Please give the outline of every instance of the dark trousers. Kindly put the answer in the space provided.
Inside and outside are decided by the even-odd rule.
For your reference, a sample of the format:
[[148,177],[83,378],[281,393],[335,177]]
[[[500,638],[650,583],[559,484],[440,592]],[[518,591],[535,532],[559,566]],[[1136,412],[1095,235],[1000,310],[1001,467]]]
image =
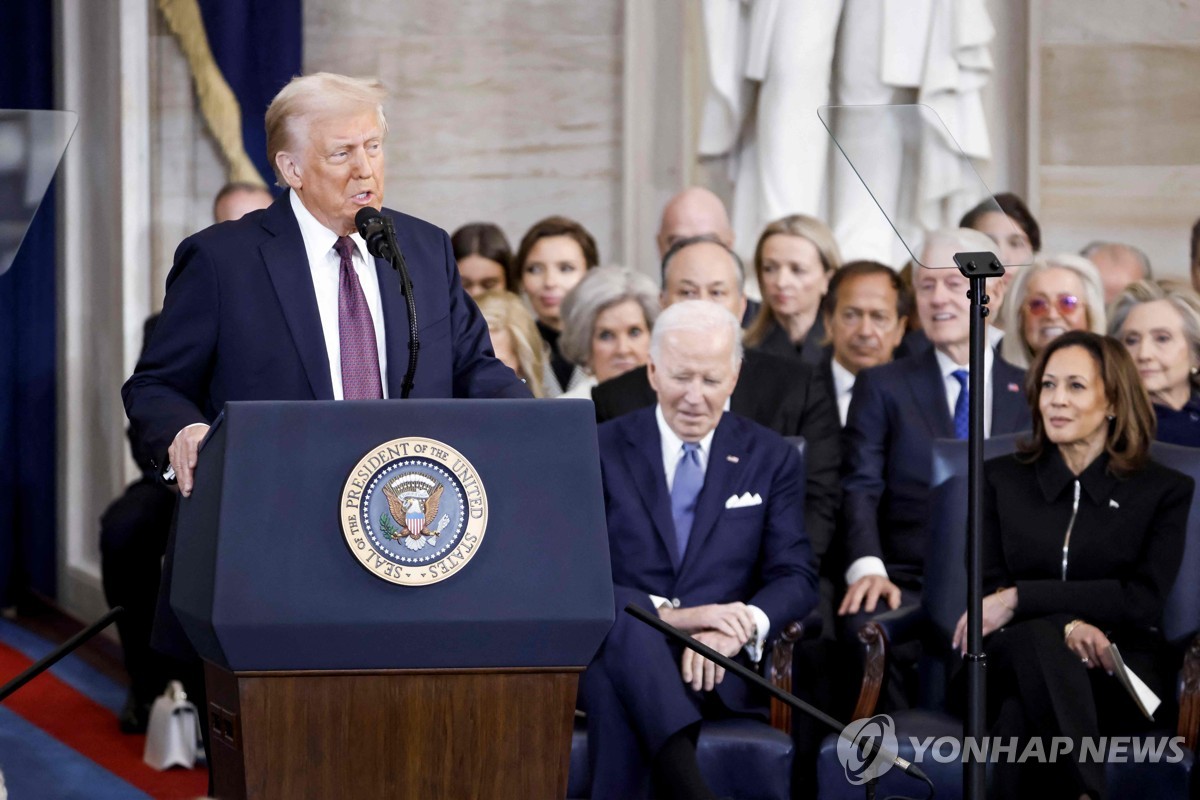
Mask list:
[[106,599],[110,607],[124,606],[125,611],[116,622],[135,701],[147,705],[163,691],[169,678],[182,678],[187,670],[179,662],[152,649],[150,643],[161,576],[161,564],[176,502],[175,494],[149,477],[127,487],[124,494],[113,502],[101,516],[100,548],[102,581]]
[[[1098,799],[1106,796],[1105,764],[1094,761],[1079,761],[1080,738],[1145,733],[1156,725],[1146,720],[1117,679],[1100,668],[1090,669],[1063,642],[1063,617],[1026,620],[994,632],[984,644],[988,659],[987,678],[989,735],[993,737],[1016,737],[1022,750],[1029,737],[1040,736],[1048,750],[1051,737],[1064,736],[1075,740],[1071,754],[1054,764],[996,763],[988,796],[1001,798],[1078,797],[1085,792]],[[1151,643],[1124,641],[1114,635],[1126,662],[1165,702],[1155,717],[1162,721],[1173,718],[1173,691],[1162,675],[1169,660],[1165,646],[1158,650]]]
[[707,717],[735,714],[730,708],[752,713],[754,709],[744,708],[745,690],[737,680],[728,678],[712,693],[694,692],[680,677],[680,650],[669,644],[664,635],[622,611],[627,602],[634,602],[652,612],[648,595],[618,591],[616,620],[597,655],[584,673],[580,683],[580,706],[587,714],[589,757],[593,800],[633,800],[650,797],[653,759],[670,737]]

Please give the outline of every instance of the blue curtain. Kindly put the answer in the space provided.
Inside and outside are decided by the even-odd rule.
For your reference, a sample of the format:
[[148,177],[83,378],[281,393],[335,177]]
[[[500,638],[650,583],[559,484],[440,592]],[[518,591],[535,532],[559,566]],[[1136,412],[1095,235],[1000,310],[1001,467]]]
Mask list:
[[274,95],[293,77],[301,73],[302,65],[302,11],[300,0],[198,0],[207,36],[216,62],[238,100],[242,116],[243,138],[246,151],[268,185],[274,185],[274,173],[267,158],[264,128],[265,111]]
[[[11,269],[0,277],[0,602],[7,607],[28,588],[53,598],[56,584],[56,495],[55,490],[56,404],[55,199],[52,185],[35,216]],[[54,109],[51,3],[45,2],[0,3],[0,108]]]

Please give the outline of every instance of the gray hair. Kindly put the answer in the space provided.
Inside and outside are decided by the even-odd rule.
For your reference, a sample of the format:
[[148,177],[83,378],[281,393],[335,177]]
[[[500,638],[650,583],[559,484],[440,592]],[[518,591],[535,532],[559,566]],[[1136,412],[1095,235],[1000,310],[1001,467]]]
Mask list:
[[1121,243],[1098,241],[1093,241],[1081,250],[1080,255],[1090,260],[1093,255],[1104,252],[1113,255],[1123,253],[1133,256],[1139,263],[1142,269],[1144,279],[1148,280],[1153,278],[1150,260],[1143,250],[1132,245]]
[[299,146],[298,137],[301,124],[318,115],[341,112],[357,108],[375,110],[382,133],[387,133],[387,124],[382,105],[387,93],[381,82],[372,78],[358,78],[327,72],[320,72],[309,75],[295,77],[278,92],[266,110],[265,119],[268,158],[277,177],[277,185],[284,188],[288,186],[276,163],[276,155]]
[[[1142,280],[1129,285],[1112,303],[1109,325],[1110,334],[1120,340],[1120,332],[1133,308],[1143,303],[1165,300],[1178,312],[1181,318],[1184,335],[1188,342],[1192,366],[1200,365],[1200,297],[1186,282],[1166,280],[1160,281]],[[1193,390],[1200,390],[1200,373],[1191,373],[1189,380]]]
[[[970,252],[992,252],[995,248],[995,242],[984,233],[968,228],[944,228],[929,232],[925,237],[921,252],[923,260],[927,251],[936,246],[944,246],[952,249],[955,253]],[[946,268],[957,269],[956,265],[952,263],[943,267],[932,265],[926,268]]]
[[743,261],[737,253],[714,234],[701,234],[695,236],[687,237],[674,242],[663,255],[660,265],[661,279],[664,290],[667,284],[666,275],[669,264],[680,251],[695,245],[704,243],[713,244],[725,250],[735,267],[737,278],[737,289],[740,295],[744,293],[745,275],[745,267]]
[[1006,334],[1000,343],[1001,356],[1009,363],[1026,370],[1032,362],[1033,353],[1023,334],[1023,313],[1030,280],[1036,275],[1051,269],[1063,269],[1073,272],[1079,277],[1083,290],[1088,330],[1103,335],[1107,329],[1103,286],[1098,270],[1089,260],[1074,254],[1065,253],[1046,257],[1037,256],[1031,265],[1022,267],[1008,290],[1001,312],[1001,325]]
[[661,364],[661,357],[663,340],[666,335],[673,332],[685,331],[709,340],[723,330],[728,333],[732,342],[731,355],[732,366],[736,368],[743,359],[742,330],[739,320],[726,308],[717,303],[701,300],[687,300],[671,304],[660,315],[653,329],[650,345],[650,358],[657,364]]
[[581,281],[565,296],[561,309],[563,330],[559,343],[560,352],[567,360],[582,367],[590,366],[592,341],[597,317],[604,311],[625,301],[634,301],[642,308],[648,327],[652,329],[660,311],[657,286],[648,276],[621,266],[605,266],[589,270]]

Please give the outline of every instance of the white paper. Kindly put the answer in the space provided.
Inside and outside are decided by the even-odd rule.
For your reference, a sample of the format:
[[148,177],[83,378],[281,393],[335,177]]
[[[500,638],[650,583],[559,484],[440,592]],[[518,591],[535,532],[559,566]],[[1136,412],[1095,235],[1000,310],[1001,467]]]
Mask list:
[[1111,644],[1111,652],[1115,665],[1114,674],[1134,699],[1142,713],[1153,722],[1153,714],[1161,704],[1161,700],[1124,662],[1116,644]]

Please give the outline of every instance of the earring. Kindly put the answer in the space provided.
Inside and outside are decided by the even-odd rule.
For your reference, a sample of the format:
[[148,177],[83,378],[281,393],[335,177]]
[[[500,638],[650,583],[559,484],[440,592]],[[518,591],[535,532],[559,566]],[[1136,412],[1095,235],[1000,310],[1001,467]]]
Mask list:
[[1192,366],[1190,369],[1190,373],[1193,375],[1197,375],[1200,371],[1200,367],[1196,366]]
[[1115,421],[1114,420],[1116,419],[1115,415],[1111,414],[1110,414],[1106,417],[1109,422]]

